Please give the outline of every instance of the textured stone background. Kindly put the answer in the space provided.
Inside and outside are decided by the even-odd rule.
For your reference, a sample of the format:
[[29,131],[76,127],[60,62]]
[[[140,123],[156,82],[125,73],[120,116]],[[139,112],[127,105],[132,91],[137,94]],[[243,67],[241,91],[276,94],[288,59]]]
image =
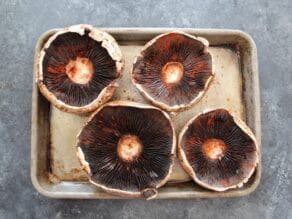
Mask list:
[[[253,0],[239,1],[235,0],[231,1],[218,0],[206,1],[146,1],[95,1],[65,1],[53,0],[49,1],[1,0],[0,6],[0,152],[0,218],[68,218],[92,216],[102,218],[200,218],[292,218],[291,173],[292,84],[292,52],[292,0],[273,1]],[[225,199],[161,200],[148,202],[133,200],[102,201],[98,200],[54,200],[43,197],[36,192],[31,183],[29,170],[30,160],[30,130],[33,51],[37,38],[45,31],[51,28],[71,25],[79,23],[88,23],[95,26],[110,27],[180,27],[203,28],[232,28],[244,30],[253,36],[258,48],[262,104],[263,174],[261,184],[257,190],[247,197]]]

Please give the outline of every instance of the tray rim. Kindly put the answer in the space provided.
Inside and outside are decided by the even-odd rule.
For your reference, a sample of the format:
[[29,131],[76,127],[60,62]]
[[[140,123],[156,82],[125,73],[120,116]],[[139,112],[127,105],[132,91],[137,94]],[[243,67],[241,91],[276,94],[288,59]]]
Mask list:
[[[172,193],[160,193],[156,199],[185,198],[204,198],[227,197],[236,197],[248,195],[254,191],[258,186],[260,182],[262,170],[261,126],[260,97],[260,88],[258,67],[257,50],[255,42],[249,34],[240,30],[230,29],[192,28],[175,28],[143,27],[139,28],[133,27],[111,28],[99,27],[103,30],[109,33],[118,35],[127,33],[140,34],[153,34],[157,35],[164,32],[168,32],[178,30],[197,35],[232,36],[236,36],[246,41],[250,48],[250,63],[252,76],[254,115],[254,132],[258,142],[259,148],[259,162],[256,171],[256,175],[254,181],[251,186],[243,190],[231,190],[227,193],[207,191],[200,195],[187,192],[180,194],[174,192]],[[35,79],[37,53],[36,52],[45,38],[49,35],[60,29],[61,28],[54,28],[43,33],[38,39],[36,43],[34,54],[33,84],[32,91],[32,103],[31,126],[31,152],[30,175],[33,186],[41,195],[51,198],[64,198],[87,199],[127,199],[127,197],[121,197],[112,195],[100,196],[96,195],[97,193],[91,195],[79,193],[63,193],[50,191],[44,188],[38,178],[37,161],[37,153],[38,149],[37,140],[37,114],[39,106],[38,107],[37,99],[39,94],[37,85]]]

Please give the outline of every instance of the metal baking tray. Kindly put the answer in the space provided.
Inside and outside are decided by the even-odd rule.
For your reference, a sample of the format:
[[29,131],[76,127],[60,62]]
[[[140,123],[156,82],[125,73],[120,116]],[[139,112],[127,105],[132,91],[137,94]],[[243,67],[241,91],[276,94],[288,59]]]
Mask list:
[[[119,82],[119,86],[112,99],[130,100],[140,102],[148,103],[139,93],[129,79],[129,74],[134,58],[145,43],[159,34],[175,30],[181,30],[193,35],[204,37],[210,42],[210,49],[215,67],[215,77],[206,94],[199,102],[189,109],[180,113],[170,114],[175,126],[177,134],[186,122],[192,117],[203,110],[209,108],[225,107],[233,111],[246,122],[255,134],[259,144],[259,150],[260,160],[255,172],[248,182],[241,189],[234,189],[223,192],[216,192],[205,189],[194,183],[183,170],[176,159],[173,173],[165,186],[159,189],[157,199],[170,198],[196,198],[231,197],[247,195],[256,189],[259,183],[261,175],[261,134],[259,81],[256,45],[250,36],[241,31],[221,29],[186,29],[154,28],[102,28],[115,37],[121,47],[126,63],[123,75]],[[35,80],[37,55],[48,38],[59,29],[54,29],[48,31],[41,36],[36,44],[35,55],[32,101],[31,161],[31,176],[32,182],[37,191],[48,197],[57,198],[70,198],[113,199],[124,198],[106,193],[87,182],[87,177],[76,157],[75,138],[88,115],[79,115],[62,112],[54,107],[40,94]]]

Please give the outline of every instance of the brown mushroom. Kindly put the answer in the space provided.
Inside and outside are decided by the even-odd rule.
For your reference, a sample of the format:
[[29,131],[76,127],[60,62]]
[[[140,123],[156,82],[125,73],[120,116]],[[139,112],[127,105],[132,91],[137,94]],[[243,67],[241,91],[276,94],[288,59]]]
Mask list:
[[114,38],[105,32],[88,25],[77,25],[67,28],[58,30],[47,40],[39,54],[37,70],[37,82],[41,92],[52,104],[63,111],[80,113],[93,111],[99,106],[109,100],[112,96],[115,90],[118,85],[116,81],[121,75],[124,62],[120,48]]
[[154,104],[168,111],[179,111],[184,109],[199,101],[200,99],[206,91],[214,75],[212,67],[212,59],[211,55],[208,51],[208,41],[203,38],[194,36],[181,32],[176,31],[159,35],[147,43],[136,58],[134,62],[131,77],[133,82],[144,97],[146,98]]
[[171,173],[175,154],[176,140],[175,132],[170,119],[168,115],[159,109],[152,106],[126,101],[113,101],[102,106],[91,116],[78,136],[78,150],[77,155],[82,165],[89,175],[91,183],[104,190],[110,193],[130,197],[138,197],[143,196],[147,199],[154,198],[157,194],[157,189],[165,184]]
[[258,162],[258,147],[256,139],[254,135],[245,123],[227,110],[223,109],[216,109],[216,110],[204,112],[196,116],[186,124],[179,135],[178,154],[179,158],[184,169],[193,179],[198,184],[206,188],[217,191],[224,191],[231,188],[242,187],[252,175]]

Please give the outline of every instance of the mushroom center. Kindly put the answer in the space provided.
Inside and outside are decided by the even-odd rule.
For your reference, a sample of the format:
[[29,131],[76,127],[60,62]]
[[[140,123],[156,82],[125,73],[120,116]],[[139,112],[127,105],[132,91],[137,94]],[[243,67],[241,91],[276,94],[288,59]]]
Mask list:
[[205,141],[204,142],[202,146],[203,153],[210,159],[213,160],[217,160],[217,159],[221,160],[224,155],[225,152],[227,148],[226,144],[222,140],[218,139],[209,139]]
[[180,82],[183,76],[184,68],[182,64],[178,62],[167,62],[163,67],[161,72],[162,74],[162,78],[165,83],[170,84],[174,84]]
[[76,83],[81,84],[85,84],[89,82],[93,75],[94,71],[93,65],[91,61],[87,58],[85,58],[77,57],[76,60],[70,60],[70,61],[66,66],[66,73],[70,79],[71,80]]
[[118,156],[122,159],[126,161],[132,161],[140,155],[142,151],[143,146],[140,140],[137,136],[133,135],[123,135],[119,140],[118,144],[117,149]]

